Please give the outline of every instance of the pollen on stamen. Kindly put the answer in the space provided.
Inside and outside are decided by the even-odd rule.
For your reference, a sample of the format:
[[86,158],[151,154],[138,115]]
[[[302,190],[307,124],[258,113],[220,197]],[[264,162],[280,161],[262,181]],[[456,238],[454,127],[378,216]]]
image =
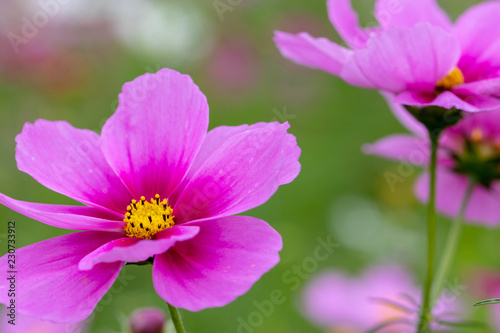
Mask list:
[[160,195],[156,194],[155,197],[148,201],[144,196],[140,197],[139,201],[131,200],[124,217],[124,222],[128,223],[124,228],[126,235],[130,237],[136,237],[146,239],[153,239],[157,233],[173,226],[174,224],[174,217],[172,214],[172,208],[168,204],[168,200],[166,199],[161,200]]
[[457,85],[462,84],[466,81],[462,72],[459,68],[456,67],[445,77],[438,82],[436,86],[437,91],[441,91],[450,90]]

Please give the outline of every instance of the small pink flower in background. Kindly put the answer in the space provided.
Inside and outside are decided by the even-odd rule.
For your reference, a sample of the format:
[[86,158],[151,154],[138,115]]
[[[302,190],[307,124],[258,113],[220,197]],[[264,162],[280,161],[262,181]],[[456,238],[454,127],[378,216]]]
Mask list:
[[[465,221],[492,227],[500,225],[500,211],[497,206],[500,201],[500,110],[468,115],[456,125],[445,129],[440,138],[438,156],[437,183],[437,208],[439,212],[450,217],[457,217],[471,177],[477,182],[465,213]],[[399,119],[412,133],[392,135],[364,147],[365,153],[383,157],[422,167],[428,165],[430,157],[430,142],[425,128],[412,117],[403,107],[390,102],[392,110]],[[422,201],[427,201],[428,195],[428,175],[426,171],[416,182],[415,190],[418,198]]]
[[5,333],[85,333],[89,331],[87,322],[82,322],[66,324],[56,324],[51,322],[38,319],[37,318],[20,315],[16,313],[15,320],[15,325],[9,324],[10,317],[7,317],[8,313],[4,307],[0,311],[0,332]]
[[[418,289],[412,281],[411,274],[399,266],[391,265],[381,265],[368,268],[359,278],[337,271],[331,270],[320,274],[311,280],[305,290],[303,301],[303,310],[307,318],[316,325],[332,332],[363,333],[382,324],[397,321],[399,322],[388,326],[377,332],[390,333],[414,333],[414,325],[418,316],[418,305],[417,301],[420,297]],[[443,298],[437,304],[434,314],[436,319],[448,321],[458,320],[461,313],[461,304],[457,299],[447,301]],[[446,329],[439,324],[434,324],[434,329]]]
[[132,333],[163,333],[166,320],[165,314],[160,309],[154,308],[142,308],[134,311],[131,315],[129,321],[129,325]]
[[352,85],[380,90],[393,95],[398,103],[416,106],[436,105],[446,108],[454,107],[467,111],[489,110],[500,106],[500,32],[497,28],[498,17],[500,17],[500,0],[482,3],[470,9],[461,16],[454,25],[434,0],[412,0],[403,1],[377,0],[375,14],[380,26],[364,29],[360,28],[357,15],[353,10],[349,0],[328,0],[328,11],[330,20],[351,49],[343,47],[324,38],[314,38],[305,32],[295,35],[278,31],[275,35],[275,41],[283,56],[303,65],[320,69],[342,78]]
[[[189,77],[169,69],[164,69],[155,74],[146,74],[124,85],[116,112],[105,124],[100,136],[89,130],[76,129],[66,122],[39,120],[32,124],[28,123],[17,137],[16,159],[20,170],[26,172],[43,185],[86,205],[68,206],[22,202],[0,194],[0,203],[20,213],[52,226],[83,231],[47,240],[17,250],[18,289],[17,302],[20,313],[58,322],[77,322],[89,316],[99,300],[111,286],[126,262],[141,262],[154,257],[152,272],[154,286],[158,294],[171,305],[194,311],[225,305],[247,292],[258,279],[278,263],[282,242],[280,235],[265,222],[254,217],[234,216],[264,203],[276,192],[279,186],[290,182],[298,175],[300,150],[293,135],[287,133],[288,124],[264,123],[234,127],[218,127],[208,132],[208,106],[206,98]],[[0,303],[8,303],[6,277],[0,279]],[[7,256],[2,256],[0,263],[7,266]]]
[[219,41],[208,64],[208,75],[215,90],[229,98],[250,93],[257,87],[260,77],[259,57],[254,46],[251,41],[238,35],[237,38],[233,36],[225,38]]

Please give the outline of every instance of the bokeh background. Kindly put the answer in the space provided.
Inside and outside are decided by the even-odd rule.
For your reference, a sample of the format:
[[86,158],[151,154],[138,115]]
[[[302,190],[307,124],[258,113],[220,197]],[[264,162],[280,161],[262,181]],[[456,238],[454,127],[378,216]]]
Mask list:
[[[188,331],[206,333],[321,332],[301,316],[301,293],[309,277],[328,268],[343,270],[355,275],[374,263],[399,262],[415,273],[416,282],[422,278],[425,240],[424,233],[425,209],[413,198],[412,185],[420,170],[411,168],[404,180],[391,189],[386,178],[387,172],[398,173],[398,164],[361,154],[361,145],[391,133],[405,131],[393,116],[378,93],[352,87],[325,73],[298,66],[282,58],[272,42],[273,31],[306,32],[342,42],[328,21],[325,1],[285,0],[162,0],[81,0],[61,1],[44,23],[41,2],[4,0],[0,4],[0,191],[14,198],[37,202],[71,204],[70,200],[45,188],[15,167],[15,138],[25,122],[33,122],[37,119],[65,120],[79,128],[88,128],[99,132],[104,122],[114,111],[122,84],[146,72],[154,72],[163,67],[169,67],[190,75],[206,95],[210,105],[210,127],[278,120],[289,122],[302,150],[302,172],[294,182],[281,188],[266,204],[247,213],[267,221],[282,234],[284,243],[280,264],[260,280],[250,292],[224,308],[206,310],[198,313],[181,311]],[[461,295],[468,307],[481,297],[474,282],[485,272],[495,272],[500,266],[499,251],[500,231],[467,225],[451,278],[467,288]],[[115,332],[119,330],[119,320],[138,307],[167,307],[153,289],[150,267],[125,266],[126,285],[107,295],[100,305],[93,321],[91,332]],[[6,250],[5,234],[8,220],[17,220],[17,246],[23,246],[68,232],[50,227],[0,207],[2,255]],[[269,299],[274,290],[280,290],[287,300],[256,320],[257,304]],[[466,0],[444,0],[439,2],[454,19],[465,9],[480,1]],[[311,264],[311,258],[321,241],[332,240],[338,245],[327,260]],[[16,53],[8,38],[9,33],[21,34],[26,19],[43,24],[29,31],[30,37],[19,44]],[[373,0],[353,0],[363,23],[373,22]],[[471,318],[487,320],[489,308],[470,308]],[[440,218],[440,240],[449,226],[449,221]],[[253,316],[258,325],[244,329],[239,326]],[[297,271],[307,261],[307,268]]]

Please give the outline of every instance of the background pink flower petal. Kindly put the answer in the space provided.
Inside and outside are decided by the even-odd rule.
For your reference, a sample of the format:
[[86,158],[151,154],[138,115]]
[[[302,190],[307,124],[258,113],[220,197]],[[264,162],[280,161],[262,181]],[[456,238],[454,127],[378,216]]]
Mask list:
[[493,77],[491,75],[500,76],[500,32],[498,28],[498,18],[500,15],[500,1],[484,1],[472,7],[460,16],[455,25],[455,32],[460,42],[462,51],[462,55],[459,66],[463,72],[467,82],[486,79]]
[[381,139],[372,144],[365,144],[362,151],[366,154],[375,155],[409,164],[424,166],[428,165],[430,158],[430,150],[429,141],[427,140],[410,135],[402,134],[394,134]]
[[299,64],[310,67],[323,70],[335,75],[339,75],[343,66],[351,56],[352,51],[338,45],[325,38],[315,38],[306,33],[301,33],[294,35],[276,30],[274,40],[283,56]]
[[421,123],[402,105],[398,103],[394,102],[394,97],[391,95],[386,93],[382,93],[382,97],[383,96],[387,102],[393,114],[399,121],[404,127],[417,136],[423,138],[428,138],[428,131],[425,126]]
[[[500,223],[500,211],[497,206],[500,201],[500,186],[495,182],[491,189],[487,189],[483,186],[479,185],[475,187],[465,214],[465,220],[470,223],[482,225],[489,227],[497,227]],[[444,168],[438,168],[437,181],[437,208],[439,212],[454,219],[459,214],[460,206],[463,201],[468,183],[467,176],[458,174]],[[417,181],[415,185],[415,191],[418,199],[426,203],[428,199],[428,174],[424,173]]]
[[327,3],[328,15],[331,22],[340,35],[347,44],[354,49],[364,48],[365,47],[371,32],[379,31],[378,29],[370,28],[363,28],[360,26],[358,16],[352,7],[350,0],[328,0]]
[[412,90],[433,93],[438,82],[447,75],[457,65],[460,55],[460,46],[455,37],[451,34],[426,22],[416,24],[413,28],[399,27],[393,27],[369,39],[366,49],[356,50],[350,60],[342,70],[341,77],[351,84],[369,88],[376,88],[398,94],[405,91]]
[[448,31],[452,31],[452,22],[448,16],[440,7],[436,0],[403,0],[399,1],[389,0],[377,0],[375,7],[375,15],[378,21],[383,28],[387,28],[391,26],[402,26],[411,27],[417,23],[422,22],[428,22],[433,25],[440,27]]
[[[304,292],[303,305],[305,315],[315,324],[326,329],[343,329],[357,331],[365,331],[373,328],[382,322],[394,316],[404,317],[405,312],[394,310],[375,302],[373,298],[381,298],[409,305],[400,295],[404,294],[413,295],[417,291],[410,274],[400,267],[393,265],[372,266],[358,278],[333,270],[321,273],[309,281]],[[395,330],[388,330],[383,332],[401,332],[401,326],[396,326]]]
[[457,96],[461,88],[457,88],[457,94],[451,91],[446,91],[436,95],[419,94],[409,91],[400,94],[395,97],[395,102],[407,105],[411,105],[420,107],[433,106],[439,106],[447,109],[456,108],[468,112],[476,112],[490,110],[497,108],[500,104],[499,100],[495,98],[489,98],[484,96],[468,94],[461,96]]

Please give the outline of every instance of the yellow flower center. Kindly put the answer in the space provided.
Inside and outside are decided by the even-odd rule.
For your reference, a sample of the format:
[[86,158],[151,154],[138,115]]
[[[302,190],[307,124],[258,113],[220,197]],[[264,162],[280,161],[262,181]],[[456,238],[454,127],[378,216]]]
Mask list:
[[438,82],[436,88],[441,91],[447,90],[451,90],[454,86],[461,84],[463,84],[465,80],[462,71],[458,68],[454,68],[449,74]]
[[476,127],[472,130],[469,138],[470,142],[474,145],[473,149],[475,154],[480,158],[484,160],[495,159],[500,156],[500,148],[498,139],[495,141],[489,140],[481,129]]
[[139,201],[133,200],[127,208],[127,212],[125,215],[124,220],[127,224],[124,229],[127,236],[130,237],[136,237],[146,239],[153,239],[157,233],[173,226],[174,222],[172,212],[172,208],[168,204],[167,198],[160,202],[160,197],[157,193],[155,197],[151,199],[150,202],[146,201],[144,196],[141,197]]

